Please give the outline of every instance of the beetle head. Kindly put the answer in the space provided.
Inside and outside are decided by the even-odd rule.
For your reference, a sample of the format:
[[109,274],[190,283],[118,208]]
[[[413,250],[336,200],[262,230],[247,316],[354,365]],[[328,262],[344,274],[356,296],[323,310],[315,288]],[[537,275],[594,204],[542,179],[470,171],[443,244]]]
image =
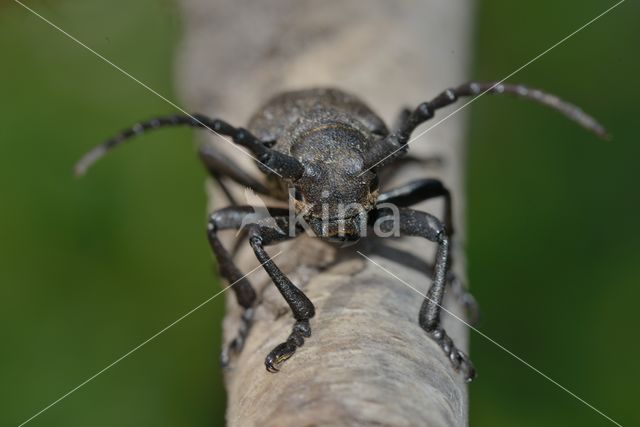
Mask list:
[[363,221],[366,227],[366,213],[372,209],[378,197],[378,181],[376,172],[366,170],[363,150],[366,145],[366,137],[355,129],[344,126],[333,125],[318,129],[305,135],[299,142],[293,146],[291,152],[304,166],[304,174],[294,182],[294,195],[297,212],[305,215],[317,235],[329,238],[334,237],[342,240],[360,232]]

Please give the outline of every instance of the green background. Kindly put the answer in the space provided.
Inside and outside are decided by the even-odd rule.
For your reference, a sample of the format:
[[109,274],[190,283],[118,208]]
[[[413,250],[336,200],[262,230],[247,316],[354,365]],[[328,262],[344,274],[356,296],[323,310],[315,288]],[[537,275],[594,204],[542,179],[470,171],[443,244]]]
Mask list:
[[[0,227],[0,425],[17,425],[216,292],[205,231],[204,175],[195,159],[189,130],[169,130],[146,137],[149,144],[135,144],[93,170],[88,180],[74,180],[71,165],[84,150],[115,130],[155,113],[172,111],[169,106],[11,1],[0,0]],[[604,143],[554,113],[526,103],[483,96],[471,109],[468,188],[468,247],[470,280],[484,312],[481,330],[625,426],[640,424],[637,411],[639,347],[634,313],[640,293],[640,246],[637,121],[639,58],[638,3],[627,2],[511,79],[545,88],[579,104],[607,125],[615,139]],[[220,425],[223,421],[225,398],[218,363],[223,298],[218,298],[35,419],[31,425],[153,426]],[[172,79],[173,57],[180,34],[180,19],[172,1],[39,1],[27,4],[164,95],[176,100]],[[472,334],[473,358],[481,374],[471,386],[471,425],[607,425],[608,421],[477,334]],[[503,77],[614,3],[607,1],[542,1],[530,3],[503,1],[480,2],[476,32],[474,78],[485,81]]]

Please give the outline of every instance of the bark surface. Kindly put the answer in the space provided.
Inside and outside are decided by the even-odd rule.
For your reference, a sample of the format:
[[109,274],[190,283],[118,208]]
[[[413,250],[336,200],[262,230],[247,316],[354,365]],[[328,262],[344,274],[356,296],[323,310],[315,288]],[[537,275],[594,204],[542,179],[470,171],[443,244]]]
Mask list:
[[[290,333],[294,321],[286,304],[261,268],[248,277],[259,291],[261,302],[246,347],[224,375],[228,393],[227,423],[232,426],[367,425],[419,426],[462,426],[467,424],[467,387],[438,347],[418,325],[418,313],[423,297],[359,255],[359,250],[425,294],[430,284],[429,270],[435,245],[419,238],[371,239],[343,250],[306,237],[268,249],[277,263],[316,305],[316,315],[311,321],[312,335],[276,375],[266,372],[263,358]],[[362,97],[390,125],[402,106],[413,106],[467,80],[473,3],[426,0],[327,0],[323,1],[301,0],[180,0],[185,26],[177,65],[179,90],[187,108],[243,127],[252,113],[271,95],[286,89],[326,86],[338,87]],[[382,186],[387,189],[422,177],[441,177],[453,193],[456,235],[453,243],[456,273],[466,281],[464,252],[464,113],[457,114],[411,144],[410,153],[422,161],[406,165]],[[468,329],[457,320],[444,313],[444,326],[458,347],[467,352]],[[227,343],[238,330],[240,311],[230,291],[224,330]],[[251,160],[214,135],[203,135],[208,143],[215,144],[259,176]],[[243,245],[237,255],[238,265],[246,272],[259,265],[248,245]],[[212,210],[225,206],[226,200],[214,185],[208,185]],[[442,201],[432,201],[415,206],[442,217]],[[449,291],[444,307],[463,317],[460,306]],[[447,115],[451,109],[442,111],[418,133]],[[245,201],[244,188],[233,187],[238,200]],[[440,166],[425,161],[434,155],[443,159]]]

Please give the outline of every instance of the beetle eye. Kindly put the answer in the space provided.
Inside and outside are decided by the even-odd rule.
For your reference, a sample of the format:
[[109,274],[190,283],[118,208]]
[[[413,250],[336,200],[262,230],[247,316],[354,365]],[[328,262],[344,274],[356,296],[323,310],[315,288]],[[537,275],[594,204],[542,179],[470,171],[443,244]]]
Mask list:
[[295,199],[299,201],[304,202],[304,200],[305,200],[303,195],[298,188],[294,188],[294,190],[293,194]]
[[373,192],[379,189],[379,179],[377,175],[375,175],[373,179],[370,181],[369,190],[371,192]]

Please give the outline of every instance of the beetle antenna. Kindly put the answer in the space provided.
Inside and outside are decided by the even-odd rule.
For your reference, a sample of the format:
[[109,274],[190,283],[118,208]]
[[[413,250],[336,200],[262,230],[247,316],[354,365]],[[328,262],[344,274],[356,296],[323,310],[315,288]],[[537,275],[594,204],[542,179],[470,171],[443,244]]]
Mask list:
[[402,145],[406,143],[417,126],[432,118],[437,110],[452,104],[462,97],[478,97],[484,94],[508,94],[537,102],[561,113],[584,128],[592,132],[602,139],[609,139],[609,135],[603,126],[594,118],[583,111],[575,105],[563,100],[555,95],[533,88],[518,84],[505,84],[498,82],[487,82],[483,83],[471,82],[444,91],[429,102],[422,103],[414,110],[404,122],[397,135],[398,142]]
[[418,126],[434,117],[436,110],[443,108],[452,104],[462,97],[478,97],[486,93],[491,94],[508,94],[537,102],[561,113],[571,120],[605,140],[611,139],[603,125],[575,105],[563,100],[555,95],[540,90],[517,84],[504,84],[500,82],[487,82],[483,83],[471,82],[444,91],[430,101],[421,103],[411,112],[403,115],[396,131],[386,137],[383,141],[372,148],[368,154],[366,164],[368,169],[387,163],[405,154],[413,132]]
[[246,130],[242,128],[236,128],[221,120],[209,118],[199,114],[192,115],[177,115],[155,118],[138,123],[129,128],[122,131],[116,136],[95,147],[84,155],[76,164],[74,169],[76,175],[81,176],[97,161],[114,148],[133,137],[154,129],[166,127],[185,125],[190,127],[207,129],[220,136],[224,135],[232,138],[233,142],[248,149],[263,166],[269,171],[284,178],[296,178],[302,175],[303,167],[297,160],[290,156],[273,150]]
[[85,174],[90,167],[107,153],[124,142],[133,137],[154,129],[164,127],[184,125],[194,125],[194,120],[189,116],[175,115],[167,117],[160,117],[137,123],[129,128],[122,131],[116,136],[95,147],[85,154],[76,164],[74,169],[77,176],[81,176]]
[[602,139],[609,140],[610,136],[604,127],[593,117],[586,113],[579,107],[560,98],[553,94],[537,89],[518,84],[488,83],[470,83],[461,86],[455,89],[457,96],[475,96],[485,92],[489,94],[507,94],[512,95],[537,102],[561,113],[584,128],[593,133]]

